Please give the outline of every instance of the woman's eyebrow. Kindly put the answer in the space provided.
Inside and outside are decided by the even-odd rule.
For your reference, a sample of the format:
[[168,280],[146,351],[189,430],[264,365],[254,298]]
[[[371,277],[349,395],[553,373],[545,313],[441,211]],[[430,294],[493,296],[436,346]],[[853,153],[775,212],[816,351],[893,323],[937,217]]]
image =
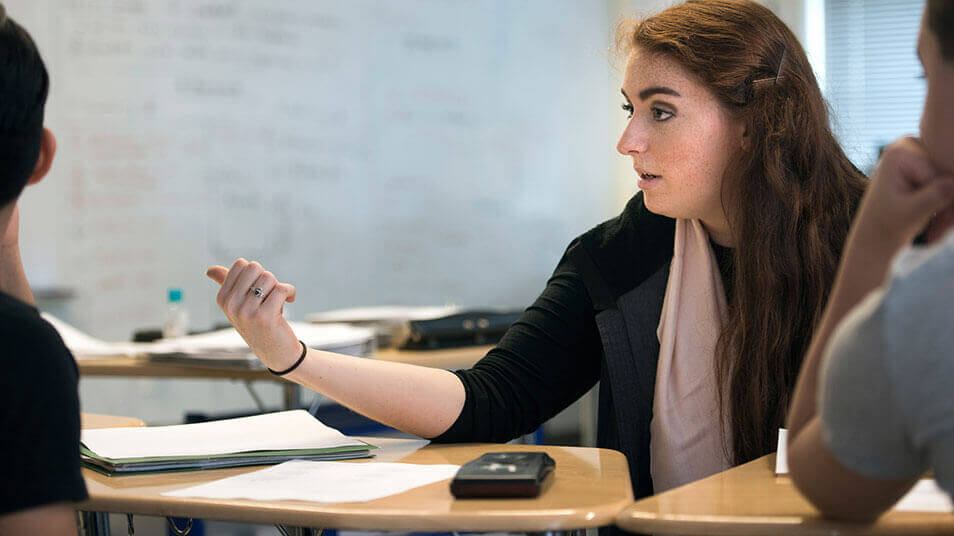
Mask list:
[[658,94],[664,94],[678,97],[682,96],[677,91],[671,88],[663,86],[655,86],[644,89],[640,91],[638,95],[640,100],[644,101],[653,95]]

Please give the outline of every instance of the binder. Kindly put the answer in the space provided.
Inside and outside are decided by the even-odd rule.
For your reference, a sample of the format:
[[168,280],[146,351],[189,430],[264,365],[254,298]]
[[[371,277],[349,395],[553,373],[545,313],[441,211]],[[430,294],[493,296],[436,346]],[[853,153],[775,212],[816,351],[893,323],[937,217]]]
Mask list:
[[521,317],[522,311],[471,310],[438,318],[422,320],[412,320],[408,322],[408,334],[401,347],[405,349],[417,350],[447,348],[465,346],[493,344],[497,343],[510,326]]

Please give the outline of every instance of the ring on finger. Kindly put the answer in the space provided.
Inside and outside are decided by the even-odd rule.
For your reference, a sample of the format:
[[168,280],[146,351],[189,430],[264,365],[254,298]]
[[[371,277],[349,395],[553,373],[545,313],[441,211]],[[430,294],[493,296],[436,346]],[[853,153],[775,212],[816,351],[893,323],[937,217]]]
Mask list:
[[251,293],[256,297],[262,297],[264,294],[264,290],[260,287],[254,287],[250,289]]

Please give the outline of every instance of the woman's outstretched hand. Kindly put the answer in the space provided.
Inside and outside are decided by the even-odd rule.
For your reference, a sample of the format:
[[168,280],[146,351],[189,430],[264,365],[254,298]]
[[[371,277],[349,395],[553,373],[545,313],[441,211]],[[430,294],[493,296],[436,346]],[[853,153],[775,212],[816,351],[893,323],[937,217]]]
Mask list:
[[285,370],[293,364],[301,353],[301,347],[295,334],[282,315],[283,303],[295,301],[295,286],[288,284],[280,283],[272,273],[267,271],[257,262],[250,262],[240,258],[228,269],[222,266],[211,266],[205,274],[221,285],[216,302],[252,350],[267,367],[274,370]]

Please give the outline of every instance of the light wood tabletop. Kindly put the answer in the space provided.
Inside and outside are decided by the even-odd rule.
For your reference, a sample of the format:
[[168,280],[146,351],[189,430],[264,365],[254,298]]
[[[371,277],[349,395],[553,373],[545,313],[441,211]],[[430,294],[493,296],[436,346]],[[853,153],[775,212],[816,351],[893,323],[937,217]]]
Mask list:
[[260,469],[255,467],[174,473],[109,477],[86,469],[82,470],[91,499],[79,507],[87,511],[185,517],[308,527],[372,530],[463,531],[531,531],[572,530],[611,525],[621,510],[633,501],[626,459],[620,452],[591,448],[496,444],[425,445],[424,441],[368,437],[363,439],[379,447],[376,458],[369,460],[356,460],[345,463],[374,463],[379,460],[423,464],[462,464],[486,452],[505,451],[545,451],[556,461],[556,470],[541,495],[532,499],[454,499],[447,480],[381,499],[358,503],[314,503],[299,501],[260,501],[165,497],[162,493]]
[[145,426],[145,422],[137,418],[88,413],[81,413],[81,428],[86,429],[111,428],[114,427],[140,427]]
[[889,512],[872,524],[857,524],[837,522],[822,519],[815,508],[801,496],[788,477],[774,475],[775,453],[716,475],[639,501],[621,512],[616,525],[628,531],[642,533],[692,535],[777,535],[818,536],[954,534],[954,515],[937,513]]
[[[171,378],[186,378],[227,379],[251,381],[272,381],[286,383],[282,378],[271,374],[263,368],[249,368],[227,367],[201,363],[191,364],[169,363],[150,360],[147,356],[137,357],[86,358],[77,360],[80,376],[101,376]],[[479,361],[493,346],[471,346],[446,349],[418,351],[399,350],[391,348],[383,349],[377,352],[373,359],[406,363],[450,370],[468,368]]]

